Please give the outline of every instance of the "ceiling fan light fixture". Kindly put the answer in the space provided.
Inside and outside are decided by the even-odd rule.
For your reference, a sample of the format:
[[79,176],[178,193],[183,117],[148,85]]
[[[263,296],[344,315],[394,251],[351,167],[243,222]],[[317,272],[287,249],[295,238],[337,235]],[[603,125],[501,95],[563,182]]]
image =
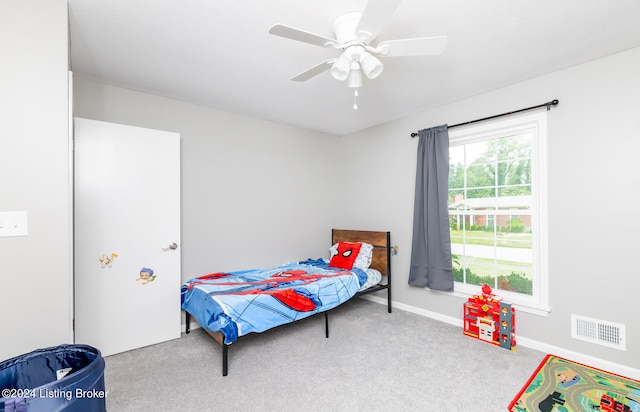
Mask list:
[[357,88],[362,87],[363,82],[362,71],[360,65],[356,60],[351,63],[351,69],[348,75],[347,82],[347,87],[352,88]]
[[363,71],[368,79],[374,79],[378,77],[382,72],[384,67],[380,60],[375,57],[369,53],[364,53],[360,59],[360,63]]
[[351,68],[351,59],[343,53],[333,64],[330,70],[331,75],[337,80],[342,81],[347,79],[349,75]]

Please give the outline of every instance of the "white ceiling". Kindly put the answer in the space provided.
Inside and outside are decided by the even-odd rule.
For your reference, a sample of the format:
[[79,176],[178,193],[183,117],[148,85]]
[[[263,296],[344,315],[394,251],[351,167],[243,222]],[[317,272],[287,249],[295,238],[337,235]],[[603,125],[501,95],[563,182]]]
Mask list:
[[338,51],[267,34],[274,23],[281,23],[331,38],[333,20],[344,12],[364,10],[366,0],[69,0],[71,62],[74,73],[102,82],[249,116],[339,135],[347,134],[396,119],[418,111],[461,99],[624,50],[640,46],[640,0],[404,0],[373,43],[384,40],[442,35],[448,35],[448,47],[442,55],[426,57],[390,57],[383,59],[384,71],[376,80],[366,80],[359,92],[358,110],[353,110],[353,90],[333,78],[327,71],[305,82],[290,82],[291,77],[324,60],[338,56]]

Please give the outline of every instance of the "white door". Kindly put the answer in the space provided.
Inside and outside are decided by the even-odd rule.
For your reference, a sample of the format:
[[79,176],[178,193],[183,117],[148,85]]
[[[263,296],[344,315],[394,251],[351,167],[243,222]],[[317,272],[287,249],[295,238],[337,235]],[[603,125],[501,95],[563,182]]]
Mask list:
[[180,134],[85,119],[75,118],[74,247],[75,342],[95,346],[105,356],[177,338],[180,334]]

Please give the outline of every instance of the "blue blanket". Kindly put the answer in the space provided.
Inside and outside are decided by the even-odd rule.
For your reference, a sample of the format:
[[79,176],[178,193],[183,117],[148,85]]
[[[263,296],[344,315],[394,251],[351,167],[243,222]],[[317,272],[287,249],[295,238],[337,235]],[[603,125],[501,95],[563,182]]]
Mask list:
[[226,345],[234,342],[238,337],[253,332],[262,332],[271,328],[305,318],[314,314],[332,309],[354,296],[367,278],[366,272],[356,268],[347,270],[330,267],[321,259],[283,265],[276,268],[217,273],[191,279],[183,284],[181,290],[181,300],[182,308],[193,316],[202,327],[214,332],[223,332]]

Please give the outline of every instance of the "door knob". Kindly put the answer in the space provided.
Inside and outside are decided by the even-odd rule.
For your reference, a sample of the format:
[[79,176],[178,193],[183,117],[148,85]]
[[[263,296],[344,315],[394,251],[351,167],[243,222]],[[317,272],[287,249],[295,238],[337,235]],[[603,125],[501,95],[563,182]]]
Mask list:
[[178,246],[176,242],[172,243],[165,248],[163,248],[161,249],[165,251],[170,250],[174,250],[178,248]]

